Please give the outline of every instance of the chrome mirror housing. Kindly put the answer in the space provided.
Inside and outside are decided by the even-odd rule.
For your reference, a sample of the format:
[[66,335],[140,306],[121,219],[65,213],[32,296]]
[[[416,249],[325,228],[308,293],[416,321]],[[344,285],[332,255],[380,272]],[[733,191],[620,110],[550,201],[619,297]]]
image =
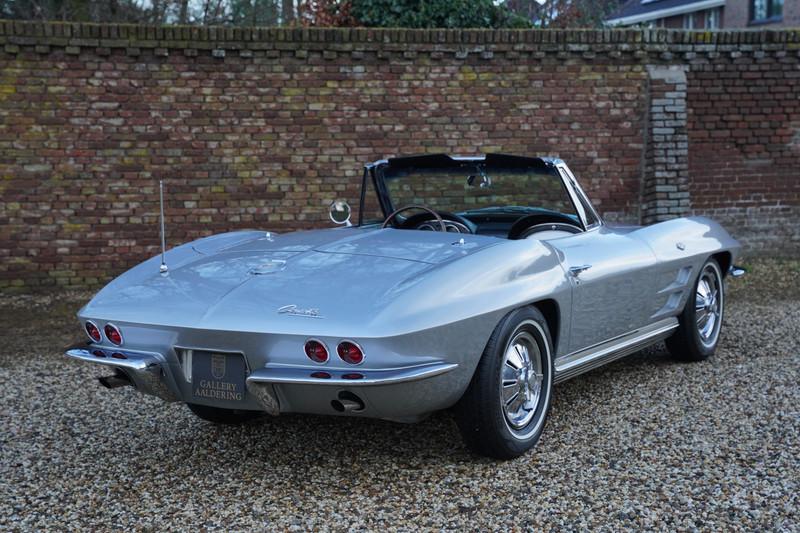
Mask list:
[[336,224],[350,226],[352,225],[350,221],[351,213],[351,208],[347,202],[343,200],[337,200],[330,204],[329,211],[329,218]]

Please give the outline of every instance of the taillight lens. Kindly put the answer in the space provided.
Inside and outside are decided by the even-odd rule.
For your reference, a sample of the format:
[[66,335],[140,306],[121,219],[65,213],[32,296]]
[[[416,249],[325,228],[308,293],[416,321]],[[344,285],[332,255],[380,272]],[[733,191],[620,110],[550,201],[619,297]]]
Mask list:
[[104,329],[105,335],[108,340],[113,344],[118,346],[122,344],[123,340],[120,332],[117,327],[110,324],[107,324]]
[[342,341],[337,347],[337,352],[340,358],[347,363],[355,365],[359,364],[363,361],[364,357],[362,349],[354,343],[349,341]]
[[100,331],[97,326],[93,323],[88,320],[85,324],[85,328],[86,332],[91,339],[96,342],[101,342],[101,335]]
[[321,342],[313,339],[306,342],[304,348],[306,355],[313,361],[319,363],[324,363],[328,361],[329,356],[326,346]]

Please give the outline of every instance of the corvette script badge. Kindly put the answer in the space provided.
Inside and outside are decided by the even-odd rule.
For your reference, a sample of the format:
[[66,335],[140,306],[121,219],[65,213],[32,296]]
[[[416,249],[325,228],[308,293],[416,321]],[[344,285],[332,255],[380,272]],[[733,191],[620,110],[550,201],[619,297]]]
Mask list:
[[313,308],[301,308],[296,305],[292,304],[278,308],[277,312],[280,314],[288,314],[294,316],[298,316],[302,317],[322,319],[324,317],[320,314],[319,309]]

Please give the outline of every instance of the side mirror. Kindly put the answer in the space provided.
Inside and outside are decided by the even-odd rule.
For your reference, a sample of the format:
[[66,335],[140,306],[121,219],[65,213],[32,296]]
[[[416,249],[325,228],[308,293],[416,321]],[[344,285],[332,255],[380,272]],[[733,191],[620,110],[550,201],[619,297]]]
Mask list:
[[329,218],[336,224],[350,226],[352,225],[350,221],[351,213],[351,209],[348,203],[343,200],[337,200],[330,204],[329,211]]

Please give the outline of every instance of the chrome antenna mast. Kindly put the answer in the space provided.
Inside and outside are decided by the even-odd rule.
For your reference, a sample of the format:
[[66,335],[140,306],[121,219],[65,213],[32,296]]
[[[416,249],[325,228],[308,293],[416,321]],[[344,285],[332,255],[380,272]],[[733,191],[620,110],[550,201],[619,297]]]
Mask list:
[[163,180],[159,179],[160,210],[160,225],[161,247],[161,264],[159,270],[162,274],[169,272],[165,260],[166,247],[165,230],[164,203],[163,184]]

